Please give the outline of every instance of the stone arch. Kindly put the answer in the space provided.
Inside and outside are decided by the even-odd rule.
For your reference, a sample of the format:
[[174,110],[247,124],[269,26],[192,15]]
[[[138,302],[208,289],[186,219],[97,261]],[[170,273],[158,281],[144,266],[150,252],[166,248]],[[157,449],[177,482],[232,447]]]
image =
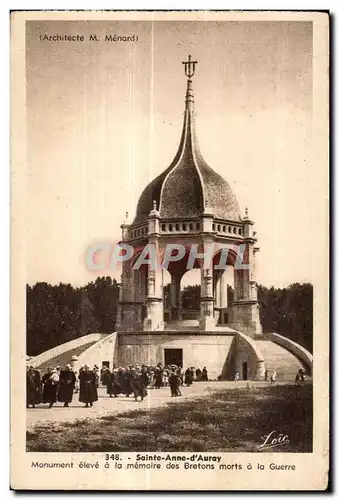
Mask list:
[[[171,321],[177,321],[181,320],[181,307],[180,302],[181,282],[182,278],[186,273],[190,271],[188,268],[189,259],[191,250],[191,246],[184,246],[185,252],[183,256],[178,260],[174,261],[170,261],[167,270],[171,277],[170,296],[170,301],[171,305],[167,315],[170,322]],[[196,270],[200,268],[200,264],[198,259],[195,259],[193,266],[193,270]],[[164,256],[162,254],[162,265],[164,261]],[[173,255],[177,255],[174,252]]]

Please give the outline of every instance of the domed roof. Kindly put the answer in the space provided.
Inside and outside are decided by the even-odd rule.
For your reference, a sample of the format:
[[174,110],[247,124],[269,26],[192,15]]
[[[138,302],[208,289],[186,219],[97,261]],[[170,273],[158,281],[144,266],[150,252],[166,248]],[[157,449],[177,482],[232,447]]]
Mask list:
[[134,224],[146,219],[153,208],[155,201],[161,218],[165,219],[180,218],[195,218],[200,217],[202,213],[212,213],[215,218],[236,221],[241,221],[239,206],[235,196],[229,184],[205,162],[200,152],[195,131],[194,108],[193,110],[194,100],[192,88],[192,82],[189,78],[187,85],[186,102],[183,129],[178,151],[170,166],[149,184],[145,188],[139,199]]

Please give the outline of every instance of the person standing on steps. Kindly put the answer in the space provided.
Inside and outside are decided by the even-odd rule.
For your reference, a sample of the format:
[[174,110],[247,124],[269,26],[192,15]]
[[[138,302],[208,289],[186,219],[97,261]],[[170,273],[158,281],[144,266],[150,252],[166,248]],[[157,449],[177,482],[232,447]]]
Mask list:
[[275,383],[276,382],[276,378],[277,374],[275,370],[273,369],[271,373],[270,380],[271,383]]

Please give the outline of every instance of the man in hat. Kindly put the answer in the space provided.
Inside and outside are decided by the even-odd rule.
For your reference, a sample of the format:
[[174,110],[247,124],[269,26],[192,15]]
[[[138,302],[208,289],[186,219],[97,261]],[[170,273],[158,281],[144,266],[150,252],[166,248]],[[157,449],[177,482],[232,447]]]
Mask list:
[[60,371],[60,378],[58,396],[58,402],[64,402],[64,407],[68,407],[72,401],[73,393],[75,385],[76,378],[74,373],[71,369],[71,367],[68,363],[65,368],[65,369]]

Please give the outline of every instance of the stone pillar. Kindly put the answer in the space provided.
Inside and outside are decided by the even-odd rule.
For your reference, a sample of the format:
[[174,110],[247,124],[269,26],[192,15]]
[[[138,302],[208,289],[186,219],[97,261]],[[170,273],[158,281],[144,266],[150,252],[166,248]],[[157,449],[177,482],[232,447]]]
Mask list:
[[201,271],[201,287],[200,310],[200,329],[205,331],[211,329],[215,328],[214,309],[213,282],[213,274],[211,270],[202,268]]
[[224,323],[224,312],[227,312],[227,289],[225,271],[214,271],[213,278],[214,284],[213,282],[214,288],[214,310],[215,324]]
[[227,284],[226,273],[224,270],[220,278],[220,305],[221,309],[223,309],[227,308],[228,304],[227,299]]
[[264,380],[265,376],[265,364],[264,360],[257,360],[256,369],[255,380]]
[[[234,275],[234,300],[231,305],[231,326],[235,329],[240,331],[250,336],[263,333],[260,321],[255,278],[255,253],[258,249],[253,247],[256,240],[252,237],[246,238],[245,242],[246,246],[242,261],[238,260],[235,264]],[[253,224],[250,220],[247,225]],[[247,227],[246,233],[250,232]],[[248,266],[248,268],[243,267]]]
[[146,305],[147,311],[146,316],[143,327],[144,331],[148,331],[161,330],[164,328],[163,315],[163,300],[161,288],[161,269],[149,269],[147,279],[147,294]]
[[228,315],[229,311],[228,310],[229,303],[228,305],[228,297],[227,280],[226,271],[227,270],[223,271],[220,277],[220,321],[223,325],[224,324],[229,322]]
[[134,283],[130,260],[122,263],[121,284],[119,294],[119,300],[117,308],[116,331],[133,331],[137,328],[138,316],[137,305],[134,300]]
[[164,327],[163,315],[164,317],[163,306],[162,275],[160,263],[158,262],[159,254],[159,244],[158,242],[160,234],[159,221],[159,212],[157,211],[156,202],[153,202],[153,209],[150,213],[148,219],[148,234],[149,236],[148,243],[154,247],[154,253],[156,257],[156,262],[152,262],[152,264],[148,266],[147,285],[146,311],[146,317],[144,320],[143,327],[144,331],[162,330]]
[[214,295],[215,301],[214,303],[215,307],[219,309],[221,306],[221,277],[220,273],[216,272],[215,271],[213,275],[213,279]]
[[204,205],[204,211],[202,215],[201,221],[202,233],[209,235],[213,232],[213,219],[214,221],[213,215],[213,211],[210,206],[208,201],[206,198]]

